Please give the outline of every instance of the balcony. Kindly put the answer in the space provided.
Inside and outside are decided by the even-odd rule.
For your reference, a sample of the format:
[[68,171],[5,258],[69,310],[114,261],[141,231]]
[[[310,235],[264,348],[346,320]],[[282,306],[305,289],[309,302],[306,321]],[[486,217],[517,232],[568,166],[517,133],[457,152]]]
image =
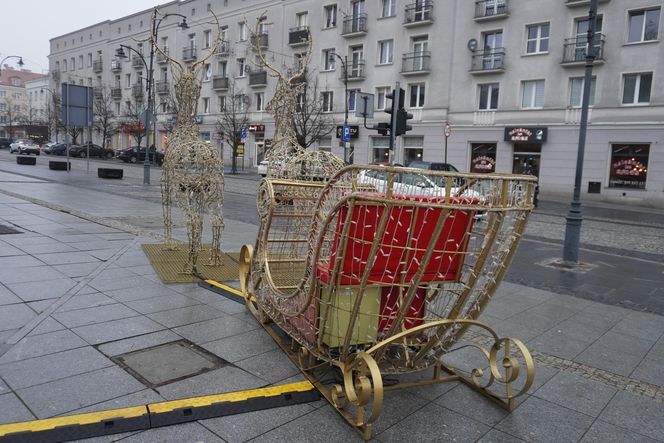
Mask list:
[[267,86],[267,71],[261,70],[260,70],[249,73],[249,85],[255,87]]
[[144,66],[143,58],[141,56],[135,55],[133,57],[132,55],[131,63],[132,67],[136,69],[142,69]]
[[115,87],[111,88],[111,98],[115,100],[121,100],[122,98],[122,88],[118,86],[113,86]]
[[[564,66],[575,66],[584,65],[587,52],[587,38],[585,35],[577,37],[565,39],[563,57],[561,64]],[[594,43],[595,50],[596,52],[595,63],[603,63],[604,61],[603,51],[605,38],[603,34],[596,33]]]
[[226,41],[221,41],[221,42],[216,53],[217,56],[222,57],[228,57],[230,54],[230,42]]
[[402,68],[401,73],[404,75],[410,75],[425,74],[430,72],[430,61],[431,55],[430,51],[422,51],[403,54],[402,61]]
[[157,94],[169,94],[170,90],[169,86],[169,82],[166,80],[158,80],[155,84],[155,89]]
[[[590,0],[564,0],[566,5],[567,6],[571,8],[572,7],[583,6],[587,6],[590,4]],[[610,0],[598,0],[598,3],[606,3]]]
[[97,100],[99,100],[103,98],[103,88],[100,86],[97,86],[93,87],[93,98]]
[[475,2],[475,21],[489,21],[487,20],[506,18],[508,15],[508,7],[507,0],[480,0]]
[[192,61],[196,59],[197,57],[197,51],[195,47],[185,47],[184,49],[183,47],[183,52],[182,59],[185,61]]
[[98,59],[94,61],[93,62],[93,72],[97,73],[101,73],[103,70],[103,63],[102,59]]
[[492,73],[504,71],[504,62],[505,48],[496,48],[483,51],[479,51],[472,55],[471,67],[470,71],[474,74]]
[[347,79],[349,81],[356,81],[365,79],[365,60],[356,60],[349,63],[347,67],[348,72]]
[[250,40],[251,42],[252,47],[255,48],[258,42],[258,47],[262,49],[264,49],[268,47],[268,33],[264,32],[257,35],[252,35]]
[[115,59],[111,60],[111,71],[114,72],[120,72],[122,69],[122,63],[120,59],[114,58]]
[[169,55],[169,51],[168,47],[166,47],[162,49],[164,53],[163,55],[160,51],[156,52],[156,60],[158,64],[167,63],[168,61],[167,56]]
[[405,17],[404,26],[409,27],[429,24],[433,22],[433,0],[419,0],[414,3],[405,6]]
[[53,70],[49,73],[51,73],[51,76],[56,83],[60,81],[60,71],[58,70]]
[[213,76],[212,79],[212,86],[213,90],[227,90],[229,87],[229,79],[228,77],[219,75],[220,76]]
[[365,13],[346,17],[343,22],[342,33],[343,37],[352,37],[367,34],[367,14]]
[[144,93],[144,87],[142,83],[137,83],[139,84],[134,84],[132,87],[132,95],[133,97],[138,99],[143,97]]
[[289,40],[288,44],[292,47],[300,46],[305,45],[308,43],[310,36],[310,31],[308,26],[302,26],[289,29]]

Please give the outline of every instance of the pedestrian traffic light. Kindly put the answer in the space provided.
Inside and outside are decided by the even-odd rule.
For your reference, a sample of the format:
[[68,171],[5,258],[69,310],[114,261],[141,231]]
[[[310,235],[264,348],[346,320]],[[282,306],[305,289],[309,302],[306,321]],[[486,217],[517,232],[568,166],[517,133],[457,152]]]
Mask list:
[[407,112],[403,107],[397,110],[396,126],[395,131],[395,136],[403,135],[408,131],[412,130],[412,125],[407,124],[408,120],[413,118],[412,114]]

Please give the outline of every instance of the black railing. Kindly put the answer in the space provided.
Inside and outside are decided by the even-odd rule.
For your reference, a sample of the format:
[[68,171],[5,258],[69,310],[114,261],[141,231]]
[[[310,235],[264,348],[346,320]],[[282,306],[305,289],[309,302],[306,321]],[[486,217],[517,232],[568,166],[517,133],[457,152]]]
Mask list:
[[183,48],[183,54],[182,59],[185,60],[191,60],[196,59],[197,55],[197,51],[195,47],[187,47]]
[[160,80],[155,83],[156,91],[159,94],[168,94],[169,92],[169,82],[166,80]]
[[216,90],[224,90],[228,89],[229,85],[229,78],[225,76],[213,76],[213,81],[212,88]]
[[94,86],[96,87],[93,87],[93,97],[96,99],[101,99],[103,96],[103,91],[102,87],[98,86]]
[[[562,63],[571,63],[584,62],[586,57],[588,42],[586,35],[565,39],[563,57]],[[604,34],[596,33],[594,40],[595,60],[603,60]]]
[[99,73],[103,71],[103,61],[100,59],[93,61],[93,70],[95,73]]
[[403,54],[402,63],[402,71],[400,72],[406,73],[411,72],[430,71],[430,59],[431,55],[430,51],[422,51],[420,52],[416,52]]
[[135,68],[140,69],[144,67],[143,57],[142,59],[139,55],[134,55],[131,60],[132,67]]
[[[347,66],[348,73],[347,76],[348,80],[359,80],[365,78],[365,60],[356,60],[354,61],[349,61],[349,64]],[[341,78],[343,81],[343,71],[341,74]]]
[[267,84],[267,72],[262,70],[258,71],[250,72],[249,77],[249,85],[252,86],[262,86]]
[[289,46],[295,46],[302,45],[307,43],[309,39],[309,35],[310,31],[308,26],[301,26],[299,27],[294,27],[289,30]]
[[137,83],[132,86],[132,95],[135,97],[143,97],[144,92],[144,88],[142,83]]
[[342,33],[343,35],[363,32],[367,32],[367,14],[365,13],[355,15],[346,17],[343,22],[343,26]]
[[111,88],[111,95],[112,99],[118,100],[122,99],[122,88],[118,86],[114,86],[116,87]]
[[118,59],[113,59],[111,62],[111,71],[115,72],[123,70],[122,69],[122,62]]
[[221,41],[221,42],[218,49],[216,54],[219,56],[224,57],[228,56],[230,53],[230,43],[227,41]]
[[405,6],[405,24],[409,24],[423,22],[428,22],[433,20],[433,0],[422,0]]
[[504,69],[504,62],[505,48],[496,48],[477,52],[472,55],[471,71],[481,71],[500,70]]
[[256,47],[256,42],[258,42],[258,46],[261,48],[267,48],[269,40],[268,39],[268,33],[264,32],[257,35],[252,35],[251,38],[251,43],[252,47]]
[[508,14],[508,9],[507,0],[480,0],[475,2],[475,18],[487,18],[497,16],[502,16]]

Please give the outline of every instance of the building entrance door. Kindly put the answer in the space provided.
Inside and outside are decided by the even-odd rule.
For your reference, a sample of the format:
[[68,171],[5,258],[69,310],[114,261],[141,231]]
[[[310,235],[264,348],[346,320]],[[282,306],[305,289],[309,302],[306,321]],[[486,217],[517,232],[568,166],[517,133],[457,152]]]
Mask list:
[[542,144],[536,143],[514,143],[513,166],[513,173],[518,174],[522,174],[533,175],[539,178],[540,172],[541,150]]

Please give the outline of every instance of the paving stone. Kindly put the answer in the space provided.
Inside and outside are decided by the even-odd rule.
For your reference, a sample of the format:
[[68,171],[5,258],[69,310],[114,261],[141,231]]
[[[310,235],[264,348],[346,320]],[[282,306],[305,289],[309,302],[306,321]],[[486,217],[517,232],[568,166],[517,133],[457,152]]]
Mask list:
[[0,376],[15,390],[37,385],[51,381],[99,369],[113,365],[113,363],[92,347],[83,347],[75,349],[25,360],[0,365]]
[[195,305],[182,308],[159,312],[147,315],[149,318],[167,327],[171,328],[200,322],[225,316],[222,312],[209,306],[201,305]]
[[646,357],[641,361],[630,375],[630,377],[638,379],[659,386],[664,386],[664,358],[646,355]]
[[575,361],[586,364],[592,367],[603,369],[618,374],[628,376],[636,368],[648,351],[653,342],[648,343],[645,339],[627,336],[610,332],[607,332],[604,336],[591,345],[582,353],[576,357]]
[[156,442],[165,443],[200,442],[208,443],[217,442],[223,443],[223,440],[198,423],[187,423],[160,428],[151,429],[133,434],[122,440],[123,443],[152,443]]
[[69,328],[75,328],[81,326],[105,322],[125,318],[141,315],[134,310],[122,304],[117,303],[115,304],[99,306],[63,312],[57,312],[52,315],[55,319]]
[[150,333],[164,329],[164,327],[146,317],[132,317],[84,326],[72,329],[72,330],[90,344],[94,345]]
[[114,304],[115,300],[105,295],[98,292],[93,292],[88,294],[76,295],[72,297],[58,308],[55,312],[63,312],[94,307],[98,306]]
[[194,299],[169,291],[169,293],[154,297],[127,302],[125,304],[131,308],[143,314],[149,314],[179,308],[200,304],[200,302]]
[[0,284],[0,306],[8,305],[11,304],[22,303],[23,301],[3,285]]
[[589,380],[580,376],[561,371],[534,393],[535,396],[557,404],[594,417],[597,417],[602,410],[616,393],[617,389],[595,381]]
[[593,422],[593,418],[544,400],[531,396],[494,427],[497,429],[527,441],[547,442],[578,441],[587,430]]
[[7,244],[3,244],[1,245],[0,246],[0,257],[7,257],[20,256],[25,254],[25,252],[11,245]]
[[140,391],[125,395],[78,409],[67,413],[67,415],[100,411],[146,405],[150,403],[156,403],[166,400],[153,390],[147,388]]
[[35,417],[14,393],[8,393],[6,394],[0,395],[0,424],[4,424],[25,421],[34,420]]
[[15,304],[11,305],[5,305],[0,308],[0,331],[16,329],[22,327],[36,316],[35,312],[27,306],[23,304]]
[[[91,241],[99,241],[100,237],[90,234],[77,234],[73,235],[56,235],[51,237],[59,242],[68,243],[73,243]],[[71,222],[72,220],[68,220]]]
[[35,257],[50,266],[58,265],[71,264],[94,263],[100,264],[100,261],[96,258],[83,252],[64,252],[66,253],[43,254],[36,254]]
[[54,381],[48,383],[19,390],[17,394],[40,419],[58,415],[135,392],[142,391],[145,387],[139,382],[120,368],[114,366]]
[[114,272],[110,274],[110,270],[106,270],[88,284],[101,292],[107,292],[130,288],[138,288],[151,284],[145,278],[132,274],[127,273],[126,271]]
[[618,322],[611,330],[611,332],[623,335],[628,335],[637,338],[649,339],[661,337],[664,332],[664,321],[662,321],[662,316],[654,314],[638,312],[633,311],[628,313],[627,317]]
[[208,372],[179,381],[155,388],[157,392],[165,398],[171,400],[191,397],[196,396],[216,394],[232,392],[242,390],[259,388],[268,385],[265,381],[246,372],[238,368],[229,365],[219,369]]
[[10,389],[2,379],[1,377],[0,380],[0,395],[3,394],[10,392]]
[[58,331],[34,336],[28,336],[22,339],[16,344],[6,353],[0,357],[0,364],[41,356],[81,347],[86,346],[86,342],[69,330]]
[[179,327],[173,329],[173,331],[195,343],[200,344],[217,340],[251,331],[255,327],[230,316],[224,316],[219,318]]
[[263,379],[270,383],[275,383],[297,374],[299,370],[292,362],[288,356],[279,348],[278,349],[243,360],[236,363],[237,366],[254,375]]
[[491,400],[476,392],[464,384],[460,384],[456,387],[434,400],[434,403],[456,412],[460,414],[470,416],[471,418],[491,427],[501,421],[508,413],[505,409],[494,403]]
[[529,393],[533,393],[547,382],[557,374],[560,372],[558,369],[547,366],[536,362],[534,382],[528,392]]
[[11,290],[23,300],[27,302],[48,299],[58,298],[65,294],[77,284],[77,282],[68,278],[62,278],[57,280],[39,281],[13,284],[7,285]]
[[635,433],[659,440],[664,436],[664,407],[662,407],[662,403],[642,396],[635,395],[625,391],[619,391],[609,403],[599,416],[600,420],[604,421]]
[[234,363],[269,351],[277,348],[277,345],[271,337],[263,330],[255,330],[246,333],[206,343],[203,347],[225,360]]
[[37,244],[29,245],[21,244],[19,247],[20,249],[29,254],[44,254],[49,253],[70,252],[74,252],[77,250],[66,244],[58,242],[53,242],[51,243]]
[[47,317],[36,326],[27,336],[33,336],[47,333],[54,332],[66,329],[63,325],[51,317]]
[[163,285],[150,282],[142,277],[137,277],[142,279],[145,283],[140,286],[115,290],[108,290],[102,291],[107,295],[118,301],[123,303],[138,300],[176,294],[175,292],[170,290]]
[[135,337],[124,339],[103,344],[98,347],[100,351],[109,356],[114,356],[137,350],[143,349],[162,344],[180,340],[182,337],[169,330],[164,330]]
[[100,262],[95,262],[91,263],[85,263],[69,264],[59,265],[53,266],[57,271],[71,278],[82,277],[87,277],[97,269],[101,264]]
[[86,252],[102,261],[107,261],[109,260],[118,253],[118,249],[84,249]]
[[10,269],[31,267],[42,266],[45,264],[37,259],[29,255],[16,255],[18,256],[6,257],[0,257],[0,269]]
[[[573,359],[581,353],[591,345],[592,341],[585,341],[585,336],[569,335],[565,333],[557,327],[554,328],[537,336],[526,343],[529,349],[568,359]],[[584,338],[584,340],[577,339],[577,337]]]
[[57,301],[57,299],[45,299],[47,300],[42,300],[34,301],[26,303],[27,307],[28,306],[34,311],[39,314],[40,314],[50,307],[51,305]]
[[56,280],[64,277],[63,274],[56,271],[49,266],[42,265],[40,266],[36,266],[20,268],[0,268],[0,281],[11,289],[11,284],[50,280]]
[[654,443],[662,440],[654,440],[647,437],[612,425],[601,420],[596,420],[588,431],[581,440],[582,443],[624,443],[629,442]]
[[396,425],[377,435],[378,441],[387,442],[418,441],[443,441],[474,442],[487,432],[490,428],[477,421],[432,403],[407,417]]
[[209,303],[209,305],[226,313],[233,315],[241,313],[248,313],[247,309],[245,305],[222,297],[222,298],[217,301],[213,303]]
[[[383,399],[383,408],[378,420],[374,423],[373,430],[373,434],[376,435],[386,430],[392,426],[400,422],[413,413],[427,405],[429,401],[419,396],[412,394],[409,389],[386,392]],[[324,399],[320,400],[325,406],[329,407]]]

